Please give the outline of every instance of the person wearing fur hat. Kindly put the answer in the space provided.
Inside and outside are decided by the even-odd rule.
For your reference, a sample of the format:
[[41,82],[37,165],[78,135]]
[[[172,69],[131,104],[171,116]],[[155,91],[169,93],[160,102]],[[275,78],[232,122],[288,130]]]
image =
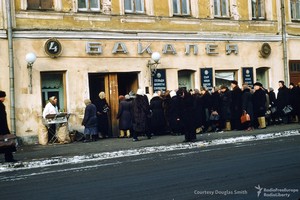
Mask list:
[[165,120],[163,104],[163,99],[156,93],[154,93],[152,98],[150,101],[150,110],[152,111],[152,115],[150,121],[150,129],[152,133],[157,135],[161,135],[164,133],[165,129]]
[[125,136],[129,138],[130,136],[130,131],[132,128],[132,99],[131,101],[129,94],[125,95],[125,99],[119,102],[119,109],[117,114],[117,118],[119,121],[119,127],[120,133],[119,137],[122,138],[126,137]]
[[238,83],[236,80],[232,80],[234,81],[231,81],[231,98],[232,96],[231,111],[232,115],[231,116],[231,126],[233,130],[239,130],[241,129],[241,125],[240,118],[242,114],[242,90],[239,88]]
[[170,127],[172,134],[177,135],[183,134],[182,133],[182,112],[183,106],[179,96],[178,97],[176,91],[172,90],[170,93],[170,97],[171,97],[170,103],[168,111],[168,119]]
[[[7,114],[5,108],[5,106],[3,102],[5,101],[6,94],[4,91],[0,91],[0,134],[3,135],[10,134],[10,131],[8,127],[7,118]],[[5,148],[7,149],[0,150],[0,153],[4,153],[5,161],[8,162],[16,162],[16,161],[13,156],[13,153],[11,153],[16,151],[16,149],[15,147],[11,147],[9,148]]]

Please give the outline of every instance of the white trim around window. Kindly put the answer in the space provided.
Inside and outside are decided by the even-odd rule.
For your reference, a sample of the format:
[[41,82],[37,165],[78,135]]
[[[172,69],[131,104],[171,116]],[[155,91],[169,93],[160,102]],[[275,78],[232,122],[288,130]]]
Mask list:
[[[179,11],[180,9],[180,13],[174,13],[173,4],[173,0],[168,0],[169,10],[169,15],[170,17],[177,16],[190,16],[198,18],[199,16],[198,0],[187,0],[187,3],[188,9],[187,13],[181,13],[181,8],[178,8]],[[180,5],[182,0],[177,0],[180,1]]]
[[119,0],[120,6],[120,15],[125,15],[126,13],[139,14],[145,14],[151,16],[155,15],[154,14],[154,7],[153,0],[144,0],[144,12],[128,12],[126,11],[125,13],[125,5],[124,0]]

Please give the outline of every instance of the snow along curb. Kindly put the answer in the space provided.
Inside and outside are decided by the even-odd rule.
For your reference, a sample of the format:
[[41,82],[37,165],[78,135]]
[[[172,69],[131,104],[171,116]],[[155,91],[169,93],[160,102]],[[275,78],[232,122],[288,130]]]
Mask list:
[[123,150],[111,152],[107,152],[88,155],[68,157],[53,157],[49,159],[35,160],[27,162],[8,163],[0,164],[0,173],[4,172],[27,169],[38,168],[53,166],[68,164],[75,164],[82,163],[90,161],[97,161],[110,159],[124,157],[134,156],[155,153],[173,151],[187,149],[191,149],[228,144],[263,140],[280,138],[285,137],[296,136],[300,136],[299,130],[291,130],[282,132],[254,135],[235,137],[223,139],[217,139],[210,141],[201,141],[193,143],[185,143],[177,144],[166,146],[162,146],[146,147],[135,149]]

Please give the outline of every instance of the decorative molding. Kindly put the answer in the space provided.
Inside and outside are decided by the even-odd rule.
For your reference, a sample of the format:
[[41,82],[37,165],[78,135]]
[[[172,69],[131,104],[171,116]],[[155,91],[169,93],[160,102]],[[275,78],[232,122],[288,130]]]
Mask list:
[[273,42],[277,42],[282,40],[281,35],[261,34],[230,34],[223,32],[217,33],[203,32],[199,33],[197,32],[191,33],[181,32],[183,33],[167,32],[158,33],[156,32],[147,32],[143,33],[137,30],[138,33],[130,32],[125,32],[121,33],[117,32],[97,32],[87,31],[83,32],[79,31],[14,31],[13,36],[15,38],[24,38],[41,39],[50,38],[54,36],[60,39],[87,39],[124,40],[166,40],[166,41],[170,40],[193,41],[248,41]]

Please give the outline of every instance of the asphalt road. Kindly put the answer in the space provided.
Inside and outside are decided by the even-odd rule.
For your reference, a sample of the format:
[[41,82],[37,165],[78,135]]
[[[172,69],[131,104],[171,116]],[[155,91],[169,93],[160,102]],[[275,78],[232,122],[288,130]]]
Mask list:
[[[161,200],[215,199],[288,199],[278,196],[289,195],[289,199],[300,199],[300,136],[282,138],[217,146],[211,147],[167,152],[90,162],[43,168],[20,170],[10,172],[0,173],[0,200],[13,199],[31,200],[38,199],[99,199],[108,200],[112,199],[129,200]],[[259,188],[261,189],[260,196],[258,197]]]

